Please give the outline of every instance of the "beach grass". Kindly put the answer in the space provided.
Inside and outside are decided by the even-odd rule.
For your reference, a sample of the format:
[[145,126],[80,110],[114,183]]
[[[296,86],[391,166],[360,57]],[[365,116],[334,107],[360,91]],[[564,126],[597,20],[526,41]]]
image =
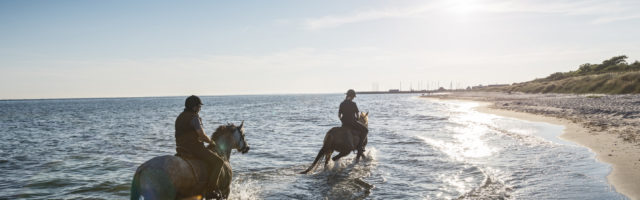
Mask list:
[[558,80],[550,81],[534,81],[515,84],[498,88],[489,88],[495,91],[515,91],[529,93],[571,93],[584,94],[589,93],[612,94],[621,94],[640,93],[640,71],[636,71],[634,72],[621,72],[571,77]]
[[640,93],[640,62],[636,61],[630,65],[626,61],[627,56],[616,56],[604,61],[600,64],[590,64],[588,63],[580,65],[579,69],[575,71],[565,72],[557,72],[552,74],[547,77],[525,82],[508,85],[482,88],[477,90],[484,91],[513,92],[536,93],[563,93],[586,94],[592,93],[605,94],[636,94]]

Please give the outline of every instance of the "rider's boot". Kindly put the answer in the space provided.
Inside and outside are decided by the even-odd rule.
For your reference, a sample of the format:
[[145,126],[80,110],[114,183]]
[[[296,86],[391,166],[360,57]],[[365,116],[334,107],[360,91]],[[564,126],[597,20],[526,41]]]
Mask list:
[[209,178],[207,182],[206,191],[205,195],[206,199],[221,199],[221,194],[217,187],[218,183],[217,183],[222,167],[215,167],[214,169],[210,169],[210,171]]
[[354,130],[349,130],[348,134],[347,135],[348,144],[350,149],[355,150],[356,148],[355,143],[354,145],[353,138]]
[[[205,197],[205,199],[219,199],[221,198],[220,194],[217,190],[217,181],[218,175],[214,175],[212,174],[209,176],[209,180],[207,182]],[[212,170],[211,173],[216,173],[215,172],[216,170]]]

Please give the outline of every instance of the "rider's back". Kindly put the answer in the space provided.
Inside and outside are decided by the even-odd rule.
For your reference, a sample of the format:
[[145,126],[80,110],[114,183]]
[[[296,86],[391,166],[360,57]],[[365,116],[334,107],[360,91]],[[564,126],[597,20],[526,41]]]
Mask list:
[[198,140],[197,134],[195,129],[192,125],[191,122],[194,118],[198,117],[198,114],[192,111],[185,110],[176,118],[175,127],[175,134],[176,144],[179,149],[183,148],[188,149],[198,147],[204,148],[204,145],[200,142]]
[[356,115],[359,111],[355,102],[351,101],[352,100],[345,99],[340,105],[339,109],[339,113],[343,114],[342,115],[341,119],[340,119],[343,125],[349,125],[353,122],[356,121]]

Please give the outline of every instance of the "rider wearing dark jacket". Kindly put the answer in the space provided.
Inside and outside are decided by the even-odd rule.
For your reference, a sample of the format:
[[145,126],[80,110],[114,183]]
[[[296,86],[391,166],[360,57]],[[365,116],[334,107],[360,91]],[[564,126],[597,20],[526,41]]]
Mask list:
[[356,103],[352,101],[356,96],[354,89],[349,89],[346,96],[345,100],[340,104],[339,111],[339,117],[342,123],[342,127],[348,127],[357,130],[356,133],[360,136],[360,141],[356,148],[360,149],[364,151],[363,143],[365,138],[367,137],[368,131],[367,127],[356,121],[359,111]]
[[[202,125],[201,119],[198,114],[203,104],[199,97],[192,95],[186,99],[184,111],[177,117],[175,124],[175,136],[177,148],[176,149],[178,155],[185,155],[190,154],[207,163],[208,169],[212,170],[211,173],[219,172],[220,168],[224,162],[222,158],[215,153],[205,148],[202,141],[215,145],[215,143],[206,135]],[[211,189],[212,185],[214,181],[210,180],[208,182],[207,190]],[[216,165],[218,169],[214,168]]]

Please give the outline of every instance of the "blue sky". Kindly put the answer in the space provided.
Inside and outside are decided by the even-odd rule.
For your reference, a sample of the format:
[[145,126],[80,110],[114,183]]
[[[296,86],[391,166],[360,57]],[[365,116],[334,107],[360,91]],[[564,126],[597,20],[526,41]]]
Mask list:
[[453,84],[460,87],[469,85],[520,82],[542,77],[554,72],[574,70],[582,63],[598,63],[613,56],[626,54],[631,62],[640,59],[640,13],[640,1],[559,1],[439,0],[433,1],[246,1],[238,2],[196,1],[0,1],[0,99],[153,96],[300,93],[324,93],[343,92],[350,88],[363,90],[399,88],[402,81],[402,89],[420,89]]

